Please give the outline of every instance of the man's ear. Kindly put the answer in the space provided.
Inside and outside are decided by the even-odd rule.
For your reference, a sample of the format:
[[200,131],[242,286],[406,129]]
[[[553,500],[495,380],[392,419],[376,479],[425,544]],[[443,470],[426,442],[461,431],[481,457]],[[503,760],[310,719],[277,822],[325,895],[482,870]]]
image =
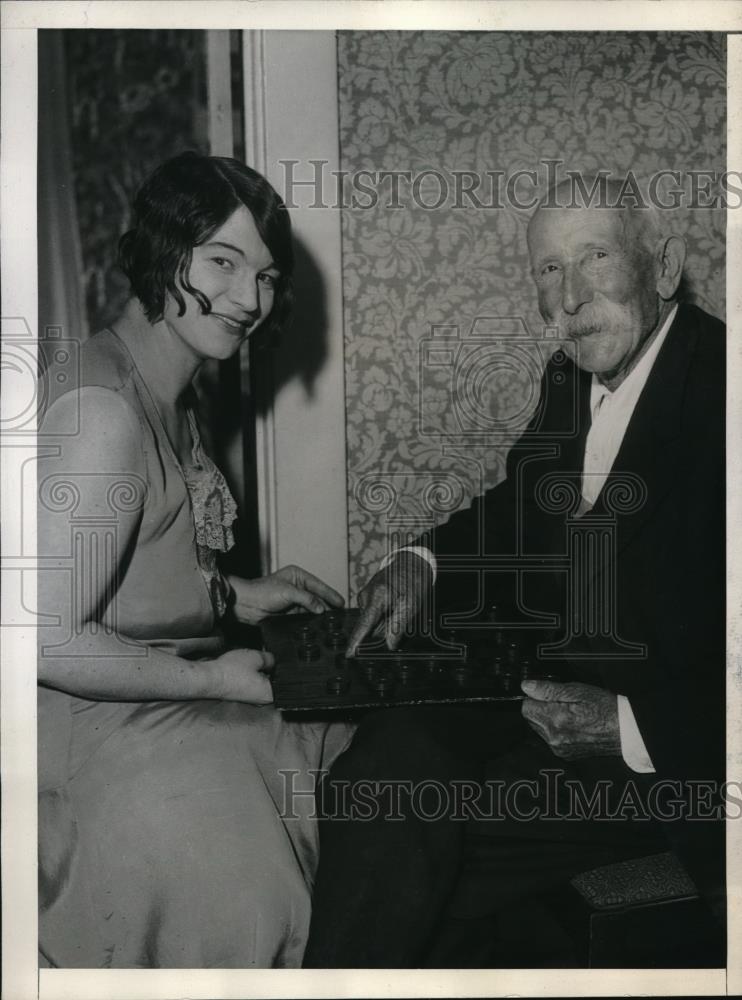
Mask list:
[[658,246],[657,274],[656,285],[658,293],[663,300],[670,300],[676,292],[681,280],[686,254],[686,245],[682,237],[672,235],[663,239]]

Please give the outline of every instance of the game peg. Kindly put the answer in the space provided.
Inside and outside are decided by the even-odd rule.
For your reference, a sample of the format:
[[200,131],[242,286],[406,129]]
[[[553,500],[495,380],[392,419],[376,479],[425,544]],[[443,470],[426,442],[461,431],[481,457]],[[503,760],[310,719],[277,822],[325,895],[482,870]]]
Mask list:
[[297,654],[300,660],[307,662],[315,660],[319,658],[321,651],[318,644],[311,642],[304,642],[297,647]]
[[328,679],[326,686],[328,691],[333,694],[338,695],[345,693],[350,688],[350,682],[348,678],[340,675]]

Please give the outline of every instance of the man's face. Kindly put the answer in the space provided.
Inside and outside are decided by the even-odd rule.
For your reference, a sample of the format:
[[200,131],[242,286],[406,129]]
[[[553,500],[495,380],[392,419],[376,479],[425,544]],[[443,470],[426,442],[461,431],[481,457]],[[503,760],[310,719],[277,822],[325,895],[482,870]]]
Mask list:
[[571,352],[579,366],[608,380],[621,374],[644,341],[657,325],[660,307],[654,261],[635,234],[631,219],[626,211],[603,208],[563,208],[559,209],[539,209],[531,221],[528,232],[528,243],[533,277],[537,285],[539,309],[546,323],[558,327],[560,335],[575,342]]

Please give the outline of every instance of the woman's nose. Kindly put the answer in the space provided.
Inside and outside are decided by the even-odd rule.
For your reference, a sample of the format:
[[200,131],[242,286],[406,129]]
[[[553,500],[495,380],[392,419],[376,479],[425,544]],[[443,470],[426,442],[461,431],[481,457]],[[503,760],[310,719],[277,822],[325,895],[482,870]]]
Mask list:
[[575,314],[582,305],[593,300],[592,288],[589,282],[578,266],[567,266],[563,272],[562,295],[562,305],[565,312],[569,314]]
[[259,288],[258,281],[254,279],[246,279],[235,283],[230,291],[230,297],[235,305],[253,318],[259,317],[261,312]]

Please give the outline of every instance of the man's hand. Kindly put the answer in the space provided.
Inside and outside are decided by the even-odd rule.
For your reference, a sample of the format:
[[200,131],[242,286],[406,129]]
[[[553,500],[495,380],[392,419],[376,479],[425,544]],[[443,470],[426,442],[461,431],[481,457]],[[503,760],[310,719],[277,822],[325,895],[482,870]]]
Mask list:
[[249,580],[234,576],[228,577],[234,596],[233,612],[238,621],[250,625],[258,625],[267,615],[285,612],[302,611],[321,613],[328,607],[342,607],[345,602],[339,593],[312,574],[295,565],[289,565],[268,576]]
[[430,564],[423,557],[411,552],[399,552],[389,565],[375,574],[365,588],[359,593],[358,602],[361,613],[359,620],[349,639],[347,656],[355,655],[358,645],[368,636],[385,630],[387,646],[391,649],[397,648],[407,625],[412,621],[419,611],[425,595],[431,590],[433,575]]
[[534,731],[542,737],[556,756],[567,759],[595,756],[621,756],[621,748],[616,694],[599,687],[582,683],[560,683],[549,681],[528,680],[522,683],[522,689],[527,696],[522,705],[522,715]]

